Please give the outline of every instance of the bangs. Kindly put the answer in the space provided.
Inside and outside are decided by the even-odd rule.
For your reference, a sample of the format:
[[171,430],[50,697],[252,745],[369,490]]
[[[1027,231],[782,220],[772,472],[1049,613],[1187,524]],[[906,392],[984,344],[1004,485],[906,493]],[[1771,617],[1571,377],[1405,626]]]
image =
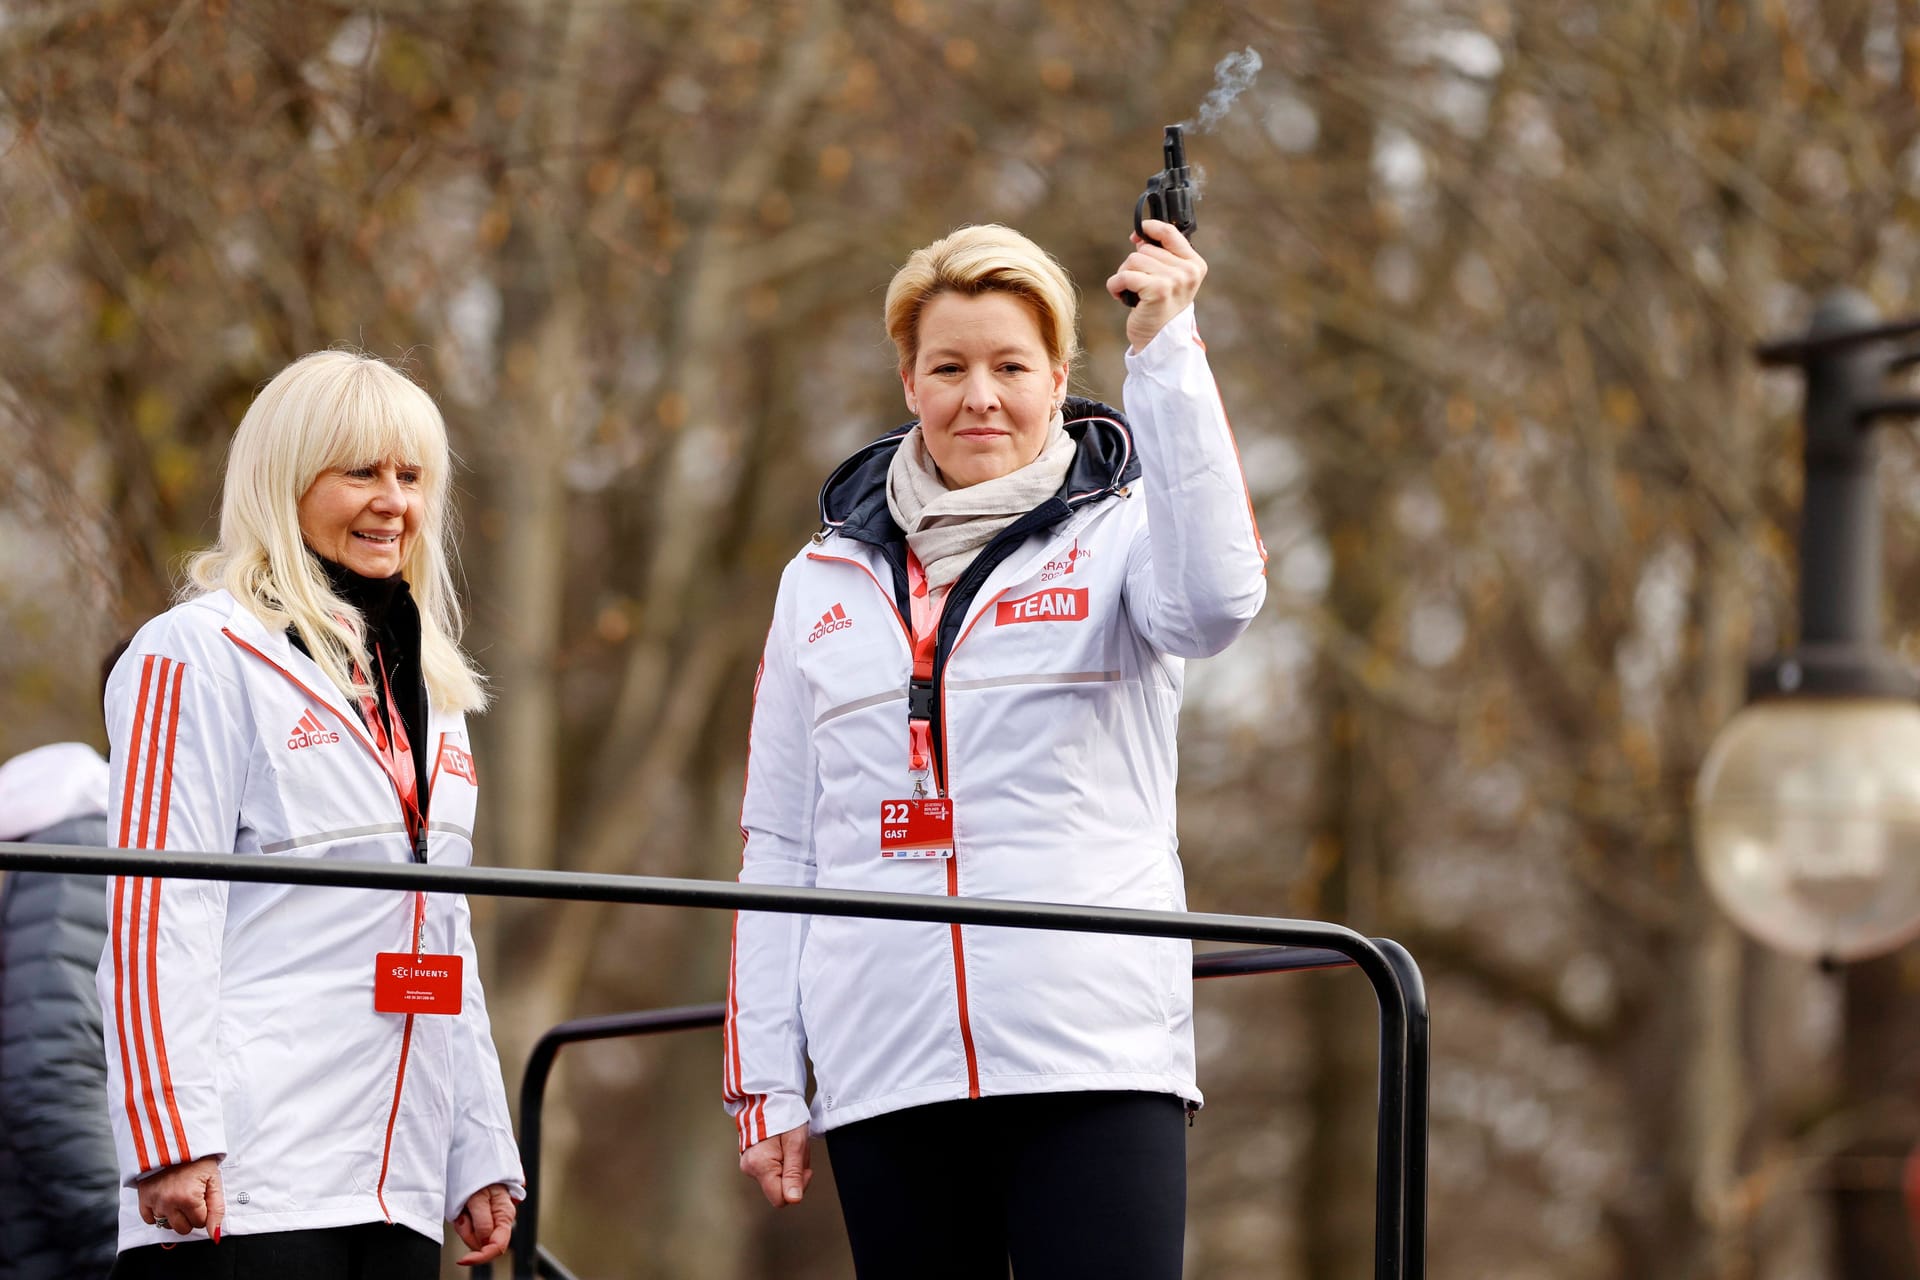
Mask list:
[[902,373],[910,369],[918,353],[918,320],[928,300],[949,290],[970,297],[1001,291],[1025,300],[1034,312],[1050,359],[1056,365],[1069,365],[1081,354],[1077,336],[1078,300],[1070,277],[1060,263],[1032,240],[998,223],[963,227],[913,253],[890,281],[885,300],[886,329],[896,348]]
[[458,647],[462,617],[448,567],[452,457],[442,415],[427,392],[398,369],[376,358],[333,348],[299,358],[268,381],[245,412],[229,447],[217,544],[192,558],[189,580],[200,593],[226,589],[272,629],[293,628],[332,684],[351,697],[370,691],[356,671],[370,666],[358,615],[348,619],[301,530],[300,508],[321,473],[389,462],[417,470],[424,512],[400,570],[419,604],[422,630],[421,668],[433,707],[477,711],[487,702],[482,678]]
[[318,398],[310,438],[314,446],[313,473],[389,460],[421,469],[424,482],[435,489],[444,484],[449,463],[444,424],[438,410],[423,390],[393,370],[376,362],[364,361],[344,370],[334,394]]

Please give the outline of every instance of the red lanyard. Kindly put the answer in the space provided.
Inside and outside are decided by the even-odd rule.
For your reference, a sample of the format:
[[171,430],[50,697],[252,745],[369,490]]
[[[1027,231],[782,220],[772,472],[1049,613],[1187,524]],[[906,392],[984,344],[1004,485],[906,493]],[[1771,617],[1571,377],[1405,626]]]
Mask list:
[[395,704],[382,653],[376,645],[374,657],[381,673],[382,687],[386,696],[387,716],[382,716],[375,698],[370,693],[359,698],[360,715],[372,734],[377,751],[401,801],[410,839],[416,839],[425,825],[418,803],[418,781],[409,737],[404,721]]
[[[401,803],[410,843],[416,850],[421,848],[426,822],[418,803],[418,779],[405,722],[395,703],[383,654],[376,644],[374,655],[381,674],[382,688],[386,696],[387,717],[382,717],[376,700],[370,693],[358,699],[361,717],[372,735],[377,755],[390,778]],[[425,897],[423,892],[416,892],[413,947],[416,954],[422,951]],[[364,681],[364,672],[356,670],[354,675]]]
[[[369,695],[359,696],[359,716],[371,734],[374,752],[399,798],[399,815],[407,821],[407,839],[422,862],[426,862],[426,818],[420,814],[420,778],[413,765],[413,741],[407,737],[407,724],[394,704],[394,684],[386,675],[386,657],[375,644],[371,655],[380,670],[380,687],[384,688],[392,732],[380,715],[380,704]],[[426,932],[426,894],[417,889],[413,895],[413,955],[423,951]],[[357,663],[353,668],[353,683],[372,683]]]
[[[938,620],[945,595],[937,602],[929,588],[923,567],[910,548],[907,554],[913,651],[913,682],[930,685],[933,679]],[[916,795],[924,794],[924,783],[932,768],[931,720],[913,717],[910,710],[910,740],[909,773],[915,779]]]

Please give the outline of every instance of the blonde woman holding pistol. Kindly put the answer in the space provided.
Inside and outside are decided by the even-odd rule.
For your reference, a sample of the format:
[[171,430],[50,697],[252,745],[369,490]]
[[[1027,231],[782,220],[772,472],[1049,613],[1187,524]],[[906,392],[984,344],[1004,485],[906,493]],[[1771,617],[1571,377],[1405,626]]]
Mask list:
[[[1192,309],[1207,266],[1175,226],[1149,219],[1106,289],[1140,299],[1127,318],[1125,413],[1067,393],[1077,347],[1075,290],[1061,267],[1032,241],[1002,226],[969,226],[913,254],[889,286],[885,313],[912,422],[860,450],[833,473],[820,495],[824,529],[790,564],[781,583],[757,685],[743,817],[745,882],[1183,910],[1174,810],[1175,742],[1184,660],[1216,654],[1242,633],[1264,600],[1264,550]],[[746,1172],[776,1206],[802,1200],[810,1177],[809,1131],[824,1134],[860,1277],[1025,1277],[1160,1280],[1180,1274],[1185,1204],[1184,1128],[1202,1100],[1194,1072],[1189,945],[1168,940],[879,920],[742,913],[736,921],[723,1075]]]

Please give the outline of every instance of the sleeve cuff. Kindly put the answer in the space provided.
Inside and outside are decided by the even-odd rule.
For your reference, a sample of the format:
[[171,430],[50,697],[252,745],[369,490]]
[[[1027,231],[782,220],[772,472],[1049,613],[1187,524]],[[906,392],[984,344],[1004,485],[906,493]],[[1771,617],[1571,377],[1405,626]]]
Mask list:
[[1195,307],[1191,303],[1168,321],[1143,350],[1135,353],[1130,347],[1124,356],[1125,366],[1129,373],[1152,374],[1167,367],[1179,358],[1187,346],[1195,346],[1204,352],[1204,344],[1199,340]]
[[127,1188],[135,1188],[140,1184],[171,1170],[207,1158],[213,1159],[217,1165],[224,1163],[225,1150],[219,1149],[192,1156],[191,1160],[157,1166],[145,1171],[122,1176],[121,1185]]
[[455,1153],[449,1168],[444,1216],[449,1222],[457,1217],[473,1194],[496,1183],[504,1186],[514,1201],[522,1201],[526,1195],[525,1180],[517,1148],[489,1141],[483,1150]]
[[763,1100],[757,1107],[752,1121],[743,1123],[738,1115],[735,1120],[739,1131],[740,1149],[743,1153],[754,1144],[810,1122],[811,1117],[808,1105],[803,1096],[793,1093],[782,1092],[764,1095]]

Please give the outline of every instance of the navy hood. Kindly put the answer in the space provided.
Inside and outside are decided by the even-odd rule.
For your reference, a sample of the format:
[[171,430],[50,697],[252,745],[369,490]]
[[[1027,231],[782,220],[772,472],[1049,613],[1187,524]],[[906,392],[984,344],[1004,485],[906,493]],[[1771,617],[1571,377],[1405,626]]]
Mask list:
[[[1137,479],[1142,472],[1127,423],[1118,411],[1100,401],[1069,396],[1063,407],[1064,426],[1077,443],[1076,455],[1056,498],[1070,508],[1107,496]],[[886,479],[896,448],[915,423],[909,421],[859,449],[836,468],[821,489],[819,499],[822,523],[860,541],[883,544],[902,537],[886,502]]]

